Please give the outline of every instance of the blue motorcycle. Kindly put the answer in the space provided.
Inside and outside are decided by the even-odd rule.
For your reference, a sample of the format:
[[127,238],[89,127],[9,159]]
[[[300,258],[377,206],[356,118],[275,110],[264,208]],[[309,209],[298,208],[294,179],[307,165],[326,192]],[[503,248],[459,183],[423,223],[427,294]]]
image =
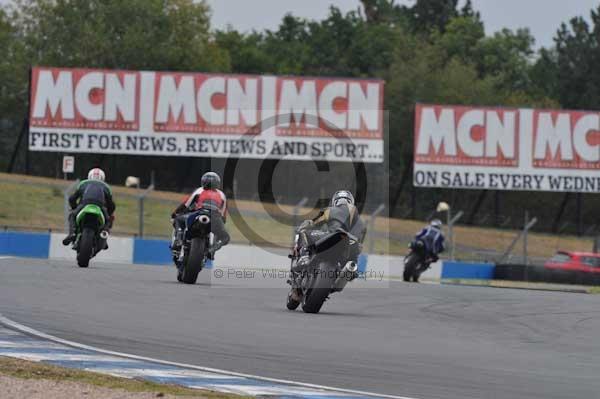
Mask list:
[[174,262],[177,267],[177,280],[186,284],[195,284],[199,274],[208,259],[212,256],[211,249],[214,243],[214,236],[211,232],[211,217],[210,210],[204,209],[200,209],[185,215],[185,228],[183,232],[182,244],[180,250],[174,254]]

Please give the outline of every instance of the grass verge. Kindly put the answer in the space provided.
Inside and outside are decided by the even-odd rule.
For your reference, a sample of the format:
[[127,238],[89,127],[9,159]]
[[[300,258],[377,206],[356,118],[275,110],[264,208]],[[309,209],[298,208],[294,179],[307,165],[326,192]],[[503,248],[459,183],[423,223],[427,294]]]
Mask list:
[[530,282],[520,281],[496,280],[459,279],[449,279],[441,281],[443,284],[477,286],[481,286],[498,288],[521,289],[547,291],[565,292],[591,294],[595,293],[600,294],[600,287],[595,287],[575,285]]
[[[18,226],[26,229],[63,231],[64,227],[63,212],[63,189],[73,182],[30,176],[0,173],[0,226]],[[292,233],[290,225],[269,217],[268,214],[284,215],[287,220],[292,212],[292,206],[269,204],[239,200],[229,202],[230,208],[237,208],[242,216],[244,223],[259,237],[252,237],[255,245],[272,244],[286,247],[290,245]],[[478,252],[485,253],[492,251],[500,253],[506,250],[518,233],[513,230],[502,230],[482,227],[464,226],[455,226],[455,241],[458,247],[456,253],[457,259],[482,259]],[[171,233],[170,214],[184,196],[180,193],[152,191],[144,203],[144,234],[149,237],[169,237]],[[581,251],[589,251],[593,245],[592,239],[571,236],[531,233],[528,237],[528,255],[535,259],[548,259],[558,250]],[[399,219],[378,218],[375,225],[375,230],[383,233],[387,232],[400,236],[406,237],[406,240],[390,240],[379,238],[374,241],[375,253],[405,254],[409,238],[423,227],[424,221]],[[113,192],[117,206],[115,226],[113,233],[119,235],[133,235],[138,233],[139,206],[137,197],[141,191],[113,185]],[[231,216],[226,226],[230,233],[233,242],[248,243],[250,238],[240,221]],[[522,244],[520,242],[513,252],[520,253]],[[301,209],[300,213],[308,213],[310,209]],[[369,220],[366,214],[363,219]]]
[[222,399],[238,399],[246,397],[236,395],[186,388],[174,385],[169,385],[134,379],[121,378],[97,373],[66,368],[40,363],[0,356],[0,374],[11,377],[22,379],[37,379],[57,381],[61,382],[66,381],[76,382],[111,389],[118,389],[130,392],[143,392],[153,393],[160,397],[166,395],[179,396],[189,398]]

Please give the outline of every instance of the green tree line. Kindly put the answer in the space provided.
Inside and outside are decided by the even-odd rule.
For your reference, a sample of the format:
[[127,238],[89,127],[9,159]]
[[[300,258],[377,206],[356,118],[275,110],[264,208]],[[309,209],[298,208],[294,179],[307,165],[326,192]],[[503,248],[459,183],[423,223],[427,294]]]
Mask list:
[[[432,195],[411,191],[409,167],[412,161],[413,114],[415,102],[590,109],[600,109],[600,75],[594,69],[600,59],[600,7],[590,11],[591,23],[580,17],[565,22],[557,28],[553,47],[536,50],[534,38],[527,28],[488,33],[479,14],[469,1],[460,8],[458,0],[416,0],[410,5],[399,5],[393,0],[362,0],[356,10],[345,13],[332,6],[323,20],[309,20],[287,14],[275,30],[241,32],[232,27],[222,30],[210,28],[210,7],[202,0],[15,0],[0,10],[0,168],[6,169],[26,112],[28,70],[31,65],[214,72],[288,74],[318,76],[373,77],[385,79],[385,107],[389,111],[388,162],[390,197],[393,213],[415,208],[415,202],[427,208],[444,193],[434,189]],[[178,189],[194,185],[199,168],[208,164],[192,160],[172,162],[173,168],[160,167],[167,161],[138,157],[95,156],[83,157],[83,163],[102,164],[123,169],[125,164],[134,169],[153,165],[159,171],[159,186]],[[37,157],[32,174],[56,174],[56,157],[47,154]],[[476,201],[473,193],[452,193],[471,201]],[[550,196],[551,205],[556,207],[561,197]],[[519,202],[524,197],[514,194],[511,201]],[[23,158],[21,153],[18,166],[22,168]]]

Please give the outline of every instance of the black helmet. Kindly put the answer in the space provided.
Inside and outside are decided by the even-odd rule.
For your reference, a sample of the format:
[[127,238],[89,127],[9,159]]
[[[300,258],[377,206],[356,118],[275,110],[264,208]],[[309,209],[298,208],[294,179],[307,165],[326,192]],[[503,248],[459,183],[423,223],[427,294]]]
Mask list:
[[207,172],[202,176],[201,180],[201,184],[202,188],[207,189],[216,189],[220,188],[221,182],[221,180],[218,174],[214,172]]
[[335,193],[332,198],[331,202],[331,206],[339,206],[345,204],[350,205],[354,205],[354,198],[351,192],[346,190],[340,190]]

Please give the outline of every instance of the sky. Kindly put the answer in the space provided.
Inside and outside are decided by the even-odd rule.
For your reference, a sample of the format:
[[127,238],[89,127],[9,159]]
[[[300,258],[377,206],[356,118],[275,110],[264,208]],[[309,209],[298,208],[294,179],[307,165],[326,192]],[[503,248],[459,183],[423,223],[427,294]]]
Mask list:
[[[600,0],[472,0],[474,8],[480,12],[486,28],[486,33],[490,34],[504,28],[515,29],[523,27],[528,27],[536,40],[536,48],[552,46],[555,33],[562,22],[568,22],[572,17],[583,16],[589,20],[590,10],[600,5]],[[344,11],[355,10],[359,8],[360,0],[207,0],[213,9],[212,27],[223,29],[229,24],[238,30],[243,31],[270,29],[276,29],[282,18],[286,13],[290,12],[294,15],[311,19],[321,19],[326,16],[330,5],[334,5]],[[413,4],[411,0],[395,0],[399,4]]]
[[[553,46],[553,39],[560,23],[569,21],[572,17],[583,16],[589,20],[590,10],[600,5],[600,0],[472,0],[475,9],[481,13],[485,26],[487,35],[506,27],[512,29],[528,27],[536,40],[536,48]],[[212,24],[214,28],[225,29],[229,23],[237,30],[244,31],[271,29],[276,29],[284,15],[289,12],[297,16],[313,19],[321,19],[326,17],[330,5],[334,5],[345,12],[358,9],[360,4],[360,0],[206,0],[210,5],[213,11]],[[395,0],[400,4],[412,4],[413,0]],[[1,5],[9,4],[10,0],[0,0]]]

